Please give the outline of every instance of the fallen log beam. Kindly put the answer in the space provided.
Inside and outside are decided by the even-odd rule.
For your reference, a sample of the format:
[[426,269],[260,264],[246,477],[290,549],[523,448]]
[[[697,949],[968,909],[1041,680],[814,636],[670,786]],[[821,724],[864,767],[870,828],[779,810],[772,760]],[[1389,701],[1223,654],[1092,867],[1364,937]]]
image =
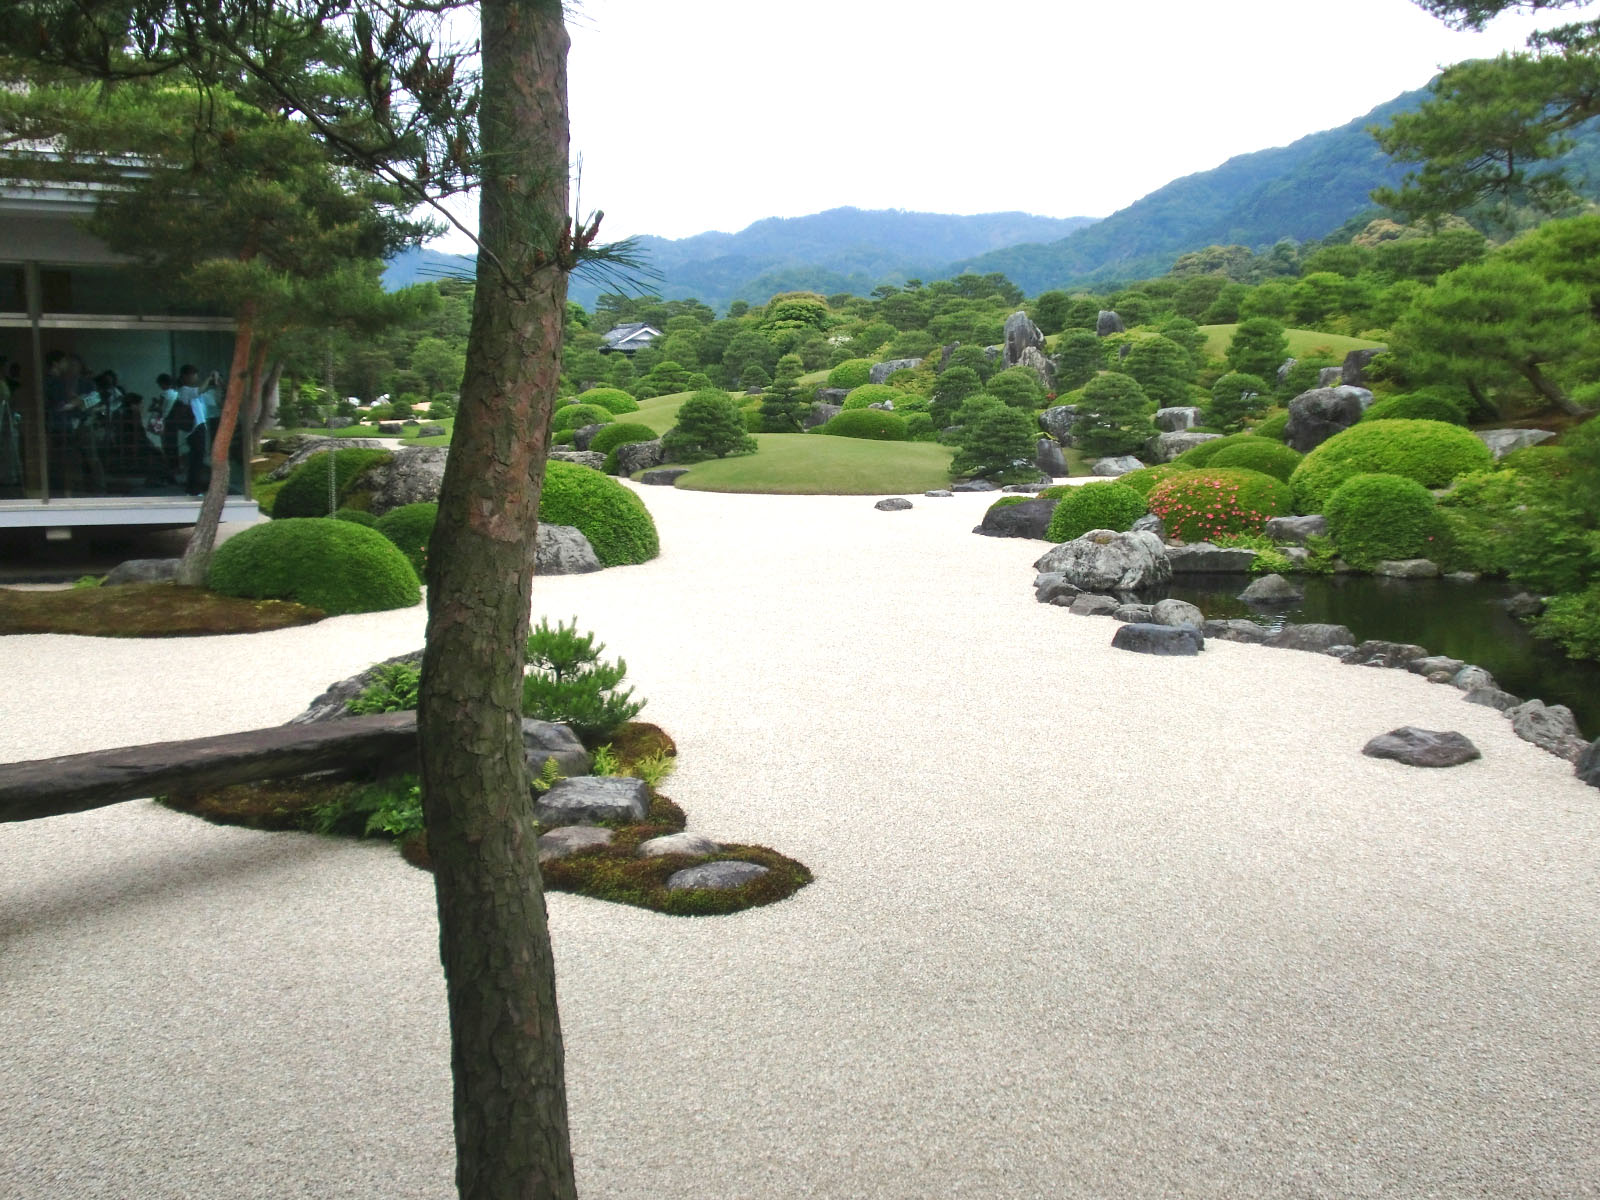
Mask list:
[[344,769],[381,767],[386,771],[416,770],[417,759],[416,712],[396,712],[354,717],[308,725],[290,725],[190,740],[166,742],[0,765],[0,823],[37,819],[87,810],[132,799]]

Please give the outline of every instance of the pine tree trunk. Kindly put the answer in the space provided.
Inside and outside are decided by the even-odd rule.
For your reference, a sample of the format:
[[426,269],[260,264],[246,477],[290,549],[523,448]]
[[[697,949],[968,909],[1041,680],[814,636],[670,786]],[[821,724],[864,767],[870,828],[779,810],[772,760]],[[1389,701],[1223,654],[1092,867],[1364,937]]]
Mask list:
[[213,552],[220,518],[229,489],[228,450],[251,379],[254,341],[254,307],[246,304],[241,310],[238,318],[233,357],[221,412],[212,435],[210,480],[195,527],[187,543],[177,571],[176,582],[181,585],[204,586]]
[[1526,363],[1523,368],[1524,376],[1546,400],[1568,415],[1582,417],[1588,415],[1588,411],[1570,399],[1559,386],[1541,371],[1536,363]]
[[452,1036],[458,1190],[466,1200],[570,1200],[576,1193],[571,1161],[554,972],[519,723],[523,650],[528,631],[535,536],[551,409],[559,378],[567,279],[552,259],[567,214],[568,136],[565,65],[568,40],[557,0],[482,0],[483,92],[480,127],[485,166],[480,199],[480,256],[466,373],[427,564],[429,618],[419,706],[419,731],[426,830],[435,876]]

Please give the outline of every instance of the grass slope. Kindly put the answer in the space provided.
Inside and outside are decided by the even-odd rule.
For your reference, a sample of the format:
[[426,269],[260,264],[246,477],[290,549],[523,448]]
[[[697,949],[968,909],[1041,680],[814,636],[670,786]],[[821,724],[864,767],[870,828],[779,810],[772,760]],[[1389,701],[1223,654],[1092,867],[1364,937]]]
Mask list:
[[[1352,350],[1374,348],[1383,344],[1372,340],[1305,329],[1287,329],[1285,333],[1289,355],[1298,358],[1325,356],[1342,357]],[[1219,359],[1224,357],[1237,329],[1237,324],[1201,325],[1200,330],[1207,338],[1206,351],[1209,356]]]
[[951,449],[934,443],[886,442],[811,434],[757,434],[758,453],[696,464],[676,485],[684,489],[720,492],[820,495],[874,495],[919,492],[948,486]]

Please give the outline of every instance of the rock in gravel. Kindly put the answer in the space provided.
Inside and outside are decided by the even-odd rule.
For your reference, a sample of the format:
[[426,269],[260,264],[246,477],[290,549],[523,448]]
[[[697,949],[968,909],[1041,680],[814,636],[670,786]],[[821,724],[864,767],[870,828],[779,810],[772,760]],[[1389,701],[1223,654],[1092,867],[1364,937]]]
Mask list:
[[1165,582],[1172,576],[1165,546],[1150,533],[1092,530],[1080,537],[1054,548],[1034,564],[1036,570],[1062,573],[1068,582],[1085,591],[1139,591]]
[[1091,467],[1092,474],[1099,477],[1117,477],[1143,468],[1144,464],[1137,458],[1125,455],[1105,457],[1096,460]]
[[1257,556],[1257,551],[1244,547],[1218,547],[1208,541],[1168,547],[1167,551],[1173,574],[1250,573]]
[[593,823],[603,821],[641,821],[648,813],[650,800],[649,787],[640,779],[616,776],[584,776],[559,780],[541,796],[535,797],[534,816],[544,826]]
[[913,505],[910,500],[899,497],[881,499],[875,503],[874,508],[880,511],[903,511],[912,509]]
[[1352,646],[1356,640],[1351,630],[1343,625],[1318,623],[1290,623],[1269,637],[1265,644],[1277,648],[1284,648],[1325,654],[1335,647]]
[[1400,668],[1408,666],[1412,661],[1427,656],[1427,649],[1417,645],[1370,639],[1361,643],[1340,658],[1347,665],[1354,665],[1385,668]]
[[549,460],[571,463],[599,471],[603,471],[605,460],[605,455],[591,451],[571,450],[558,448],[551,450],[548,454]]
[[1452,680],[1453,686],[1468,692],[1484,688],[1493,689],[1499,686],[1490,672],[1478,666],[1469,664],[1461,669]]
[[1401,560],[1382,560],[1373,567],[1373,574],[1377,576],[1406,579],[1429,578],[1437,578],[1441,573],[1439,566],[1432,561],[1424,558]]
[[768,874],[768,868],[753,863],[726,861],[719,861],[685,869],[674,873],[667,878],[666,886],[669,891],[685,890],[699,888],[721,890],[731,890]]
[[1519,697],[1495,687],[1479,687],[1467,692],[1463,698],[1468,702],[1494,708],[1503,713],[1524,703]]
[[1237,598],[1245,603],[1253,605],[1270,605],[1295,602],[1303,599],[1303,592],[1293,583],[1281,575],[1275,573],[1260,577],[1251,582]]
[[1268,518],[1264,528],[1265,535],[1278,542],[1303,546],[1311,536],[1326,536],[1327,524],[1325,518],[1319,514]]
[[1069,611],[1075,615],[1088,615],[1092,616],[1113,615],[1120,606],[1120,602],[1115,597],[1101,594],[1084,593],[1076,596],[1071,603]]
[[1575,774],[1583,782],[1593,787],[1600,788],[1600,739],[1596,739],[1580,754],[1575,764]]
[[1188,625],[1172,625],[1131,623],[1122,625],[1117,629],[1112,642],[1112,647],[1138,653],[1166,656],[1191,656],[1199,654],[1204,644],[1204,638],[1198,629]]
[[953,493],[947,489],[935,489],[924,492],[924,496],[930,498],[953,498]]
[[982,523],[973,531],[985,536],[1015,538],[1044,539],[1058,502],[1052,499],[1035,499],[1021,503],[992,508],[985,513]]
[[102,581],[105,586],[142,583],[168,582],[175,579],[180,559],[176,558],[135,559],[122,562],[109,571]]
[[1441,732],[1405,726],[1371,739],[1363,748],[1362,753],[1370,757],[1389,759],[1413,766],[1437,768],[1453,766],[1482,758],[1481,753],[1465,735],[1453,731]]
[[[630,478],[640,471],[651,471],[662,466],[664,457],[660,439],[653,439],[648,441],[624,444],[615,448],[617,475]],[[673,479],[685,472],[688,468],[676,468],[677,473]]]
[[982,479],[964,480],[952,485],[950,490],[955,493],[991,492],[1000,490],[999,486],[990,480]]
[[1206,621],[1202,612],[1196,605],[1176,599],[1163,599],[1152,606],[1151,623],[1164,626],[1187,627],[1199,630]]
[[1555,755],[1575,762],[1586,748],[1573,715],[1568,707],[1561,705],[1545,705],[1542,701],[1535,699],[1506,711],[1505,715],[1511,720],[1513,729],[1519,737]]
[[720,844],[700,834],[685,831],[649,839],[639,844],[637,851],[639,856],[649,858],[670,855],[684,855],[697,856],[717,853],[721,848]]
[[569,856],[583,849],[609,845],[613,837],[613,830],[593,826],[576,825],[554,828],[538,838],[538,862],[543,863]]
[[1122,604],[1112,615],[1115,620],[1126,623],[1152,623],[1152,606],[1138,603]]
[[565,776],[585,776],[591,768],[591,757],[568,725],[523,717],[521,724],[525,761],[534,777],[541,774],[548,759],[554,758],[560,772]]
[[644,485],[659,486],[673,486],[678,479],[689,472],[689,468],[678,467],[645,470],[639,477],[639,482]]
[[1265,644],[1272,635],[1270,631],[1253,621],[1240,619],[1210,620],[1205,621],[1201,628],[1203,635],[1212,639],[1250,644]]
[[1036,576],[1034,587],[1036,601],[1040,603],[1054,603],[1064,600],[1068,605],[1079,594],[1080,589],[1067,582],[1065,576],[1058,572],[1046,572]]
[[536,531],[536,543],[535,576],[544,576],[590,573],[604,568],[586,536],[577,527],[541,524]]

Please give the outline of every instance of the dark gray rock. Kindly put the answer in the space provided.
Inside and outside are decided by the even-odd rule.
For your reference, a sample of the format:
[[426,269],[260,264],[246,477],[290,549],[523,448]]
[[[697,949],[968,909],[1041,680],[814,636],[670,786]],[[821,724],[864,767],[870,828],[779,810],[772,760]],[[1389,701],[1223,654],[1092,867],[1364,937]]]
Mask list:
[[636,473],[643,471],[651,471],[661,466],[664,460],[660,438],[646,441],[621,445],[615,448],[617,475],[632,478]]
[[1540,444],[1557,436],[1551,431],[1532,429],[1495,429],[1474,431],[1475,435],[1489,448],[1496,461],[1513,451]]
[[127,560],[114,567],[107,573],[102,582],[104,586],[165,582],[175,580],[180,559],[176,558],[140,559]]
[[924,360],[920,358],[905,358],[876,363],[871,366],[869,372],[869,381],[874,384],[884,384],[892,374],[902,370],[911,370],[921,366]]
[[1070,611],[1073,615],[1108,616],[1113,615],[1120,606],[1121,602],[1113,596],[1101,594],[1083,593],[1076,596],[1070,604]]
[[1069,582],[1081,590],[1098,592],[1121,591],[1137,592],[1165,582],[1172,576],[1166,550],[1159,539],[1148,533],[1118,532],[1107,530],[1093,530],[1078,538],[1056,547],[1034,564],[1036,570],[1062,573]]
[[542,773],[547,760],[554,759],[562,776],[585,776],[591,768],[591,757],[568,725],[523,717],[521,724],[525,761],[532,775],[536,777]]
[[1366,382],[1366,369],[1377,356],[1385,351],[1385,347],[1351,350],[1346,356],[1342,366],[1342,383],[1350,386],[1363,387]]
[[824,405],[841,408],[851,389],[845,388],[833,388],[821,387],[814,392],[814,400]]
[[1524,619],[1534,617],[1543,613],[1546,607],[1545,599],[1524,590],[1503,601],[1504,608],[1511,616]]
[[640,857],[650,858],[671,855],[701,856],[716,853],[721,849],[720,844],[700,834],[683,831],[649,839],[639,844],[637,852]]
[[1597,739],[1586,747],[1575,762],[1575,774],[1580,781],[1593,787],[1600,788],[1600,739]]
[[689,472],[689,468],[673,467],[671,468],[661,468],[644,471],[639,477],[639,482],[646,485],[657,486],[673,486],[678,479]]
[[280,439],[280,447],[287,449],[293,443],[293,448],[287,459],[267,474],[266,479],[271,482],[284,479],[307,460],[331,449],[363,448],[393,450],[394,442],[375,438],[328,438],[311,435],[296,435]]
[[1059,405],[1048,408],[1039,415],[1038,422],[1041,429],[1063,446],[1069,445],[1076,419],[1077,405]]
[[1152,623],[1152,606],[1146,604],[1130,603],[1121,605],[1112,614],[1113,618],[1120,622]]
[[1378,576],[1404,579],[1437,578],[1440,574],[1440,569],[1436,563],[1423,558],[1402,560],[1384,560],[1377,563],[1373,570],[1373,574]]
[[1297,545],[1304,545],[1312,536],[1326,536],[1327,524],[1325,518],[1319,514],[1302,516],[1273,517],[1268,519],[1264,527],[1265,536],[1281,543]]
[[1429,655],[1409,661],[1405,668],[1408,672],[1431,678],[1436,674],[1444,673],[1444,682],[1451,682],[1465,664],[1462,660],[1440,655]]
[[1029,348],[1042,351],[1045,344],[1045,336],[1025,312],[1017,311],[1008,316],[1004,324],[1003,341],[1003,360],[1006,367],[1018,365],[1022,362],[1024,351]]
[[403,427],[400,422],[392,421],[380,421],[376,427],[381,434],[397,436],[403,434]]
[[1248,619],[1206,620],[1201,628],[1203,635],[1212,639],[1250,644],[1265,644],[1272,635],[1267,629]]
[[934,489],[925,492],[924,496],[928,498],[952,498],[953,494],[949,489]]
[[1323,367],[1319,372],[1317,386],[1321,388],[1341,385],[1343,381],[1343,370],[1342,366]]
[[998,537],[1044,539],[1058,502],[1051,499],[1036,499],[1017,504],[990,509],[985,513],[982,524],[974,531],[985,536]]
[[1250,573],[1257,556],[1256,551],[1243,547],[1218,547],[1206,541],[1185,545],[1168,547],[1167,551],[1173,574]]
[[1336,647],[1352,646],[1355,641],[1354,634],[1344,625],[1318,623],[1287,624],[1264,643],[1275,648],[1284,648],[1309,652],[1326,653]]
[[819,402],[813,403],[809,412],[802,417],[801,424],[804,429],[810,429],[820,427],[843,411],[842,405]]
[[669,891],[696,889],[732,890],[763,876],[770,870],[766,867],[746,862],[720,861],[687,868],[674,873],[667,878],[666,886]]
[[1256,605],[1277,605],[1295,602],[1304,598],[1302,590],[1281,575],[1275,573],[1256,578],[1236,597],[1247,604]]
[[1048,572],[1036,576],[1035,585],[1035,597],[1037,602],[1053,604],[1063,600],[1068,606],[1081,590],[1066,581],[1065,577],[1057,572]]
[[1183,431],[1160,433],[1150,442],[1150,454],[1157,463],[1170,462],[1186,451],[1212,440],[1217,440],[1223,435]]
[[1121,318],[1114,310],[1100,310],[1097,317],[1096,335],[1103,338],[1116,333],[1125,332],[1125,326]]
[[1132,532],[1148,532],[1164,542],[1167,535],[1167,531],[1163,519],[1154,513],[1149,513],[1135,520],[1130,528]]
[[581,850],[610,844],[613,837],[613,830],[592,826],[574,825],[553,829],[538,838],[538,862],[543,863],[567,857]]
[[1067,476],[1070,472],[1061,447],[1054,439],[1042,438],[1037,440],[1035,461],[1040,471],[1053,477]]
[[1200,609],[1191,603],[1175,599],[1164,599],[1153,605],[1150,623],[1165,626],[1184,626],[1200,630],[1206,619]]
[[1143,468],[1145,464],[1136,457],[1125,455],[1104,457],[1096,460],[1091,469],[1094,475],[1100,477],[1117,477]]
[[1112,647],[1132,652],[1165,656],[1191,656],[1199,654],[1204,645],[1204,637],[1198,629],[1191,626],[1136,623],[1122,624],[1113,636]]
[[324,422],[323,427],[329,429],[339,429],[351,427],[357,423],[353,418],[338,416],[329,416]]
[[1493,708],[1503,713],[1521,705],[1522,701],[1519,697],[1495,687],[1479,687],[1465,693],[1464,698],[1467,702]]
[[648,813],[650,801],[649,786],[639,779],[616,776],[582,776],[559,780],[545,792],[534,799],[534,815],[541,824],[550,827],[573,824],[589,824],[606,821],[634,822],[643,820]]
[[1289,357],[1284,360],[1275,371],[1275,376],[1276,382],[1280,385],[1286,383],[1288,375],[1298,363],[1297,357]]
[[899,497],[881,499],[875,503],[874,508],[880,511],[899,511],[910,510],[913,506],[910,500]]
[[1505,715],[1511,720],[1513,729],[1519,737],[1557,756],[1575,762],[1586,749],[1586,743],[1580,735],[1576,721],[1570,709],[1562,705],[1545,705],[1542,701],[1535,699],[1505,711]]
[[1154,423],[1157,429],[1166,432],[1181,432],[1189,430],[1199,423],[1201,411],[1198,407],[1186,406],[1175,406],[1158,409],[1154,416]]
[[1372,400],[1371,393],[1358,388],[1340,386],[1333,388],[1318,388],[1302,393],[1290,401],[1288,422],[1284,432],[1284,441],[1295,450],[1306,453],[1331,437],[1356,423]]
[[999,485],[989,480],[983,479],[973,479],[954,483],[950,490],[956,493],[991,492],[1000,490]]
[[346,717],[350,715],[347,710],[348,703],[376,682],[383,668],[402,663],[420,667],[423,651],[419,650],[395,656],[372,665],[356,675],[335,682],[310,702],[307,708],[285,723],[291,725],[312,724]]
[[601,570],[603,566],[587,537],[577,527],[541,524],[537,528],[536,539],[535,576],[547,576],[590,573]]
[[1419,645],[1372,639],[1360,643],[1352,650],[1341,657],[1341,661],[1347,665],[1353,665],[1393,669],[1406,667],[1413,661],[1427,656],[1427,650]]
[[425,423],[420,426],[416,435],[419,438],[441,437],[446,435],[446,429],[442,424],[434,423]]
[[1466,665],[1456,674],[1452,681],[1453,685],[1459,689],[1468,692],[1482,688],[1497,688],[1498,684],[1491,673],[1476,665]]
[[574,430],[573,445],[577,450],[588,451],[595,436],[604,428],[606,423],[593,423]]
[[1464,735],[1453,731],[1444,732],[1424,730],[1409,725],[1371,739],[1363,748],[1362,753],[1370,757],[1393,760],[1407,765],[1432,768],[1450,767],[1482,758],[1481,753]]
[[553,461],[562,461],[586,467],[598,471],[603,471],[605,462],[605,455],[590,451],[570,450],[562,448],[558,448],[550,450],[547,457]]
[[449,453],[448,447],[426,447],[408,446],[394,449],[390,460],[370,466],[351,482],[350,491],[370,493],[369,511],[377,517],[395,509],[413,503],[437,502]]

